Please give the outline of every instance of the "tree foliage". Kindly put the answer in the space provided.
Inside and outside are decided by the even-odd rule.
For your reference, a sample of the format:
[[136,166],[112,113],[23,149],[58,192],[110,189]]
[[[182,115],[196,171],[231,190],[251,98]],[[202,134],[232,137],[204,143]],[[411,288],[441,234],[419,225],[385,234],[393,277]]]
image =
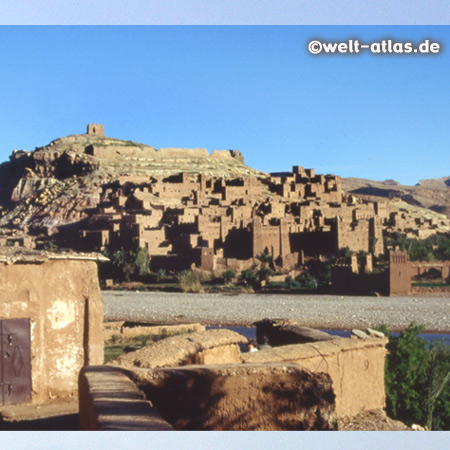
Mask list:
[[147,249],[145,248],[139,247],[135,255],[133,263],[134,263],[135,272],[136,274],[141,276],[148,275],[150,272],[150,257]]
[[396,248],[403,250],[407,250],[409,259],[413,261],[450,260],[450,237],[445,234],[437,233],[423,240],[406,238],[404,234],[396,232],[385,238],[385,247]]
[[149,267],[150,259],[147,248],[138,248],[137,251],[121,249],[113,251],[107,249],[102,253],[111,260],[105,275],[112,278],[128,282],[134,276],[141,276],[148,275],[150,272]]
[[246,269],[242,271],[240,275],[240,279],[247,285],[253,286],[257,278],[257,276],[255,272],[253,270],[249,269]]
[[387,346],[388,354],[386,360],[385,377],[386,399],[386,408],[388,415],[409,425],[416,423],[432,429],[450,430],[450,348],[448,344],[435,343],[430,346],[419,334],[423,332],[424,328],[413,323],[397,337],[392,336],[384,326],[379,328],[390,338]]
[[236,274],[232,269],[228,269],[222,272],[222,277],[224,281],[225,284],[227,284],[231,282],[233,278],[237,277],[236,276]]
[[273,258],[271,254],[269,252],[267,248],[265,250],[256,257],[259,261],[265,265],[272,265],[273,263]]

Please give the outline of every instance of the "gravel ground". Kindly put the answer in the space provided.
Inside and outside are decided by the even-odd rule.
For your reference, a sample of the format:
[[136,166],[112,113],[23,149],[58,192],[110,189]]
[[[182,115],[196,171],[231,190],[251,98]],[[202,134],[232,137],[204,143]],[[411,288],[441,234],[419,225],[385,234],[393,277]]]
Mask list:
[[208,325],[246,326],[265,318],[284,318],[295,319],[300,325],[326,329],[345,329],[373,327],[385,323],[390,331],[398,331],[404,329],[412,322],[426,325],[426,331],[450,333],[450,297],[379,297],[312,295],[245,294],[237,295],[209,294],[193,294],[153,292],[103,291],[104,305],[104,317],[106,321],[127,320],[169,324],[184,323],[200,323]]

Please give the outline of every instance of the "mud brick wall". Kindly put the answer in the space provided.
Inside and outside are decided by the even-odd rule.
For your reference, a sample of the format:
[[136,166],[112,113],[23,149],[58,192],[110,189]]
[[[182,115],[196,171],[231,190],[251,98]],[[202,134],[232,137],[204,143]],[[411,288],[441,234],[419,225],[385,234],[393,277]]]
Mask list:
[[387,338],[370,338],[366,339],[338,339],[330,341],[323,341],[305,344],[290,345],[263,350],[256,352],[242,354],[242,362],[250,364],[273,362],[283,362],[295,363],[316,373],[323,372],[330,375],[334,392],[336,396],[336,412],[339,417],[356,415],[363,410],[380,409],[385,407],[384,367],[385,361]]
[[259,364],[194,365],[175,368],[133,369],[131,376],[166,421],[178,430],[331,430],[336,429],[335,403],[329,375],[322,373],[313,373],[306,369],[290,363]]
[[81,371],[79,380],[80,430],[85,431],[150,431],[169,431],[173,430],[172,426],[162,419],[157,410],[150,405],[143,394],[130,379],[123,369],[106,366],[94,366],[85,368]]

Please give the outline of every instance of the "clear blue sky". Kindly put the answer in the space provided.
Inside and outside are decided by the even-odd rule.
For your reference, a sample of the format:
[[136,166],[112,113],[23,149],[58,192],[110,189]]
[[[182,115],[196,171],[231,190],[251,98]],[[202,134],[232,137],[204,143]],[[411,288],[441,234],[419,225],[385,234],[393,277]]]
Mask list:
[[59,0],[2,0],[0,6],[0,24],[167,24],[428,24],[448,24],[450,20],[450,9],[447,0],[287,0],[142,0],[79,0],[75,1]]
[[[0,160],[5,161],[14,148],[31,150],[58,137],[85,132],[87,122],[104,123],[106,136],[143,142],[155,147],[198,147],[241,150],[248,165],[267,172],[289,170],[294,165],[316,168],[316,172],[383,180],[395,179],[405,184],[415,184],[419,179],[450,176],[450,27],[442,27],[355,27],[300,26],[236,27],[231,26],[183,27],[136,26],[132,27],[2,27],[0,31]],[[306,44],[314,38],[327,41],[357,38],[367,43],[389,38],[417,43],[427,38],[439,42],[443,48],[439,55],[372,55],[367,52],[359,55],[309,55]]]

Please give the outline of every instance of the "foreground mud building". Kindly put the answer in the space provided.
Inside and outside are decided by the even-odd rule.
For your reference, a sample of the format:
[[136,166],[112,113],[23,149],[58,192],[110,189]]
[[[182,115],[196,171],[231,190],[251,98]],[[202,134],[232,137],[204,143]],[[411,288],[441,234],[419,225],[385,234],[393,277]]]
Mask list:
[[44,403],[52,399],[76,396],[78,391],[78,374],[83,366],[103,363],[103,301],[99,289],[96,256],[71,254],[66,255],[2,248],[0,252],[0,329],[1,342],[0,349],[0,407],[19,403]]
[[445,216],[424,217],[419,212],[401,208],[386,201],[375,201],[344,194],[340,176],[315,174],[314,170],[294,165],[292,172],[265,174],[246,166],[241,152],[230,150],[216,150],[210,155],[206,149],[153,148],[145,145],[105,137],[103,126],[90,123],[86,134],[60,138],[32,152],[17,151],[10,157],[11,161],[0,166],[0,199],[4,209],[0,213],[0,244],[33,246],[51,242],[78,250],[128,249],[147,248],[151,258],[152,269],[182,270],[195,266],[206,270],[243,269],[251,266],[263,251],[271,255],[277,268],[288,270],[303,263],[309,258],[336,254],[345,247],[356,252],[362,250],[378,255],[383,252],[383,232],[400,231],[410,237],[422,238],[439,231],[449,231],[449,224]]

